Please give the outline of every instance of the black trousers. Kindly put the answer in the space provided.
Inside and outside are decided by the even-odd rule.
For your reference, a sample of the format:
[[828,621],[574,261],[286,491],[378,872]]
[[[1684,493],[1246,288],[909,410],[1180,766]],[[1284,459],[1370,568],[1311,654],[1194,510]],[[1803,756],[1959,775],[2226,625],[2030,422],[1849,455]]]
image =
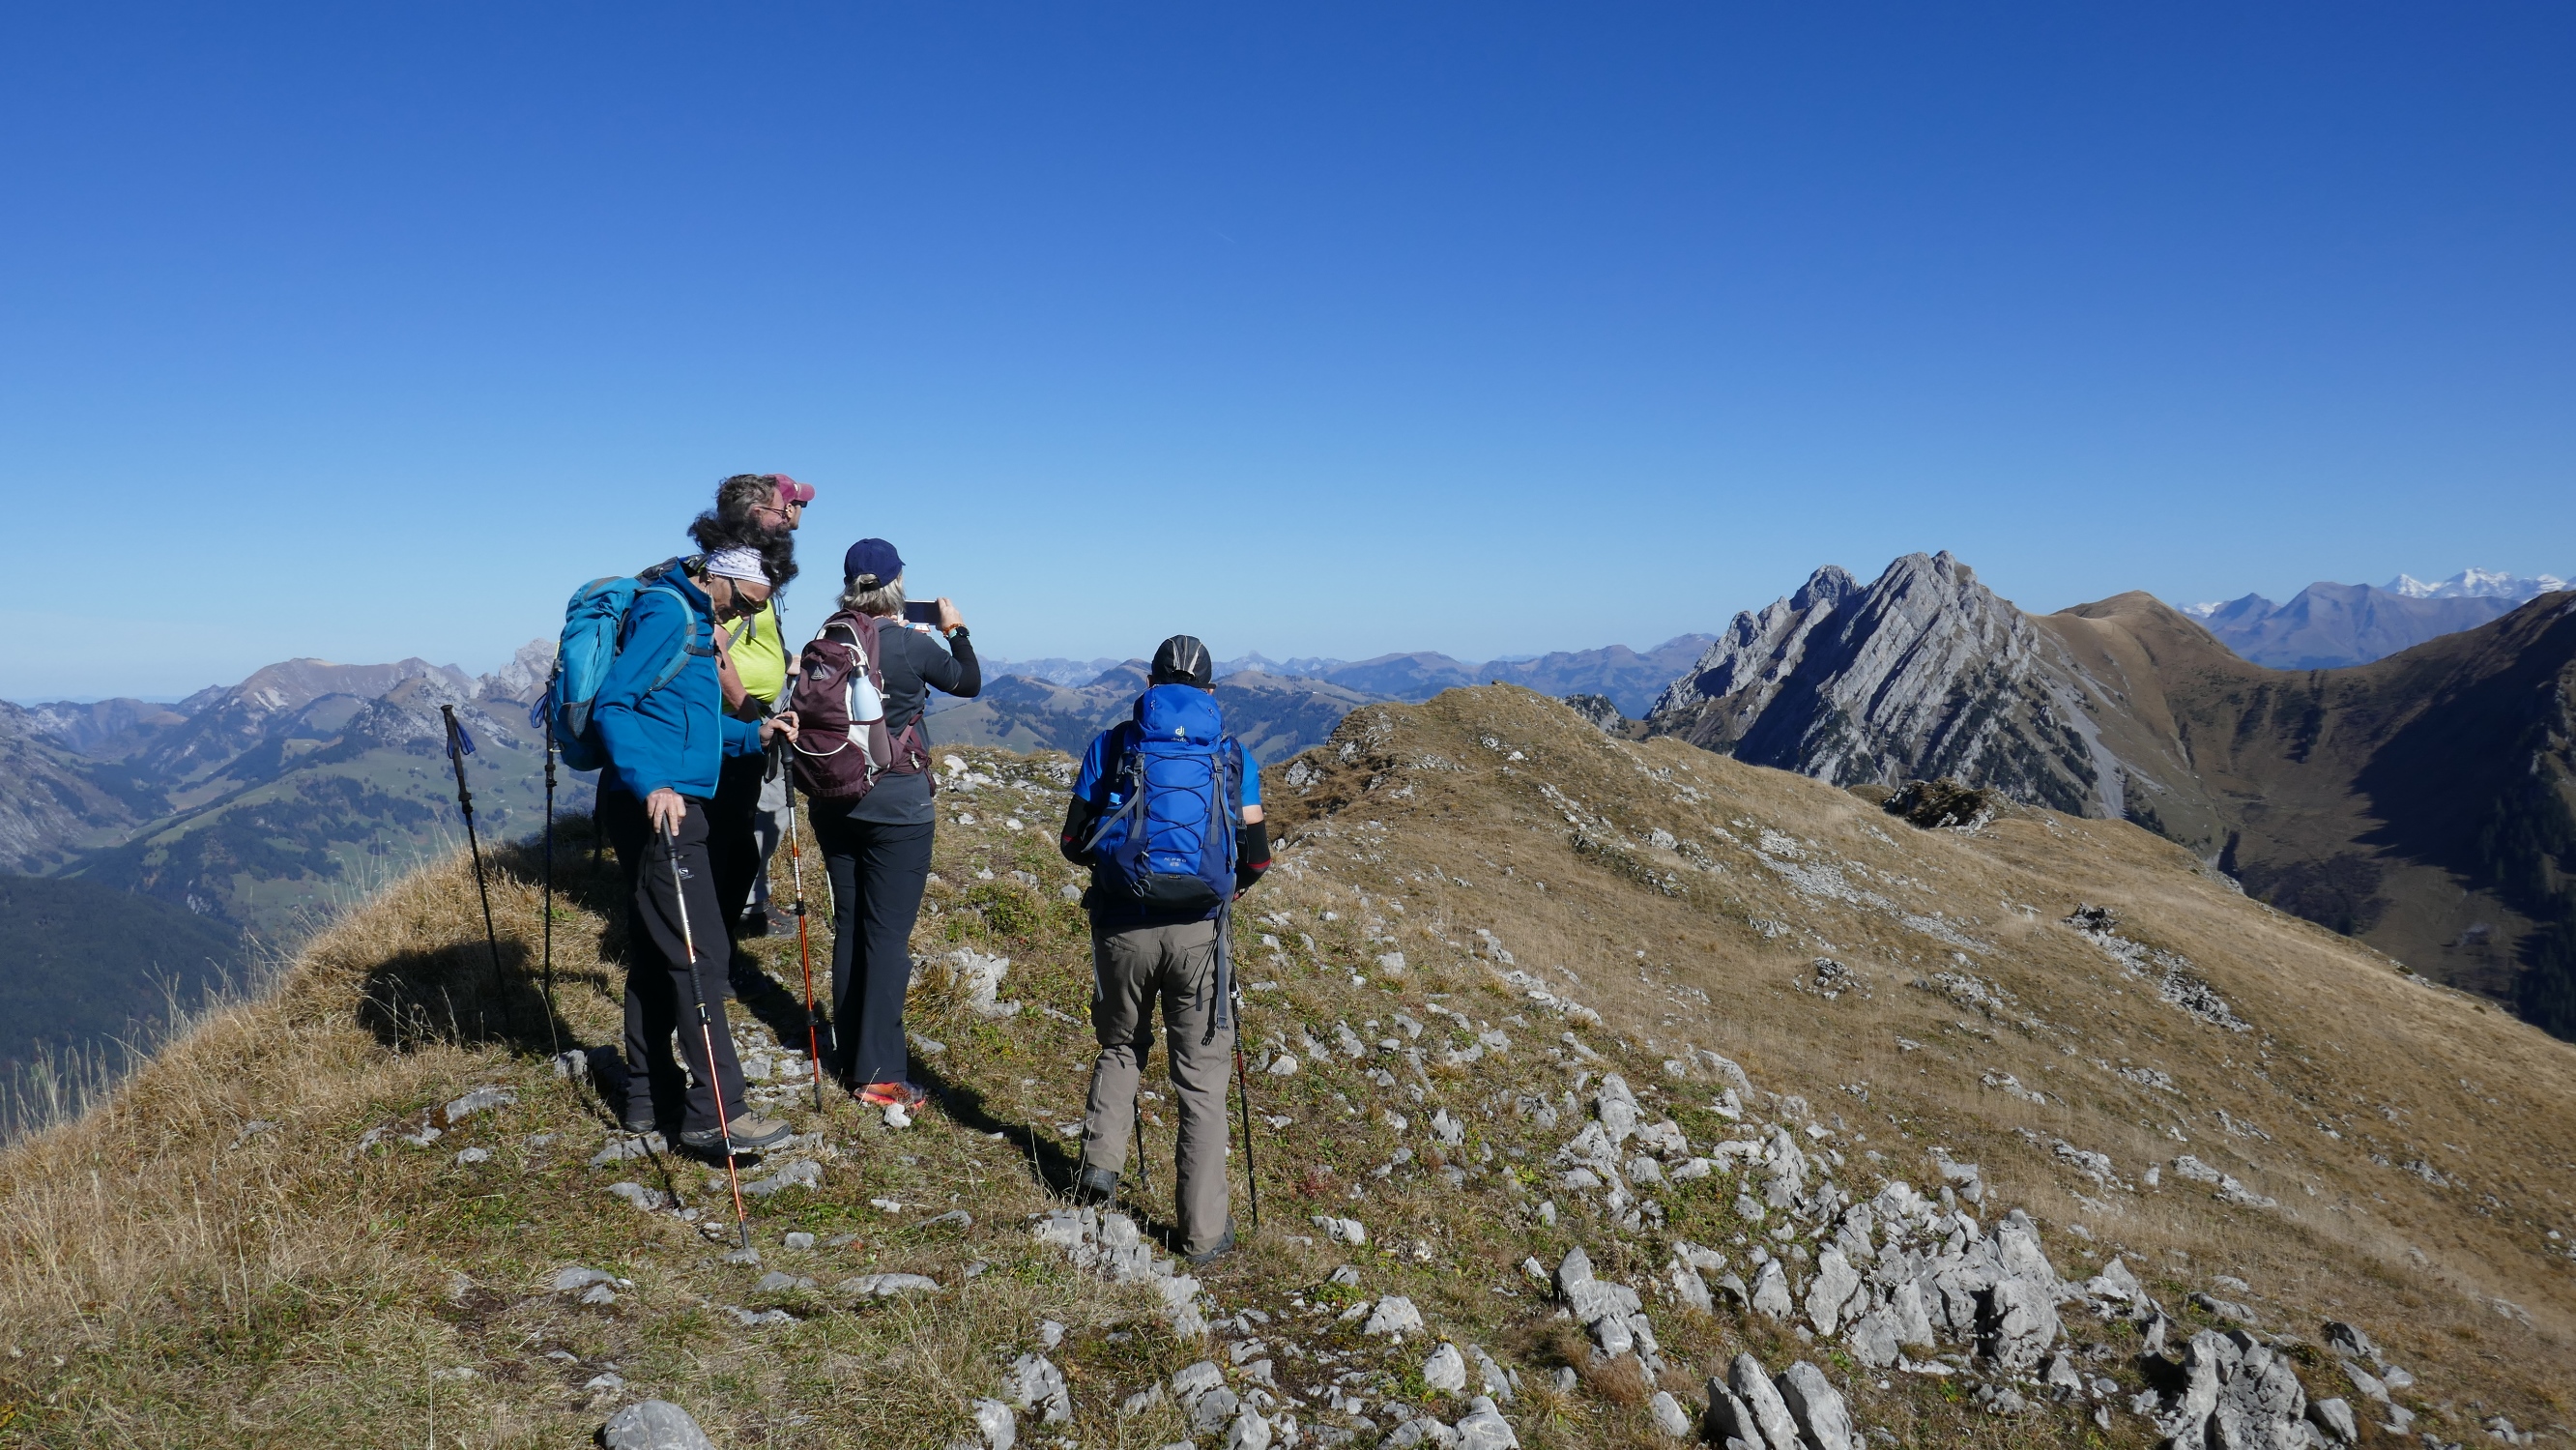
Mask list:
[[715,798],[708,803],[709,831],[708,845],[716,902],[720,910],[718,935],[728,941],[751,895],[753,883],[766,862],[756,837],[757,809],[768,757],[762,754],[725,757]]
[[[628,1101],[641,1089],[660,1102],[685,1093],[684,1132],[716,1129],[724,1118],[745,1112],[744,1084],[724,1008],[723,988],[730,949],[718,907],[708,856],[709,824],[704,802],[685,798],[688,811],[671,847],[653,831],[640,800],[621,789],[601,789],[596,816],[616,851],[626,878],[629,900],[629,957],[624,1009]],[[674,860],[685,895],[688,932],[684,934],[673,879]],[[706,1073],[710,1044],[724,1111],[720,1113]],[[706,1011],[708,1031],[699,1029],[700,1006]]]
[[908,1050],[902,1015],[913,966],[908,947],[930,866],[935,823],[889,825],[851,819],[847,813],[852,802],[809,801],[814,832],[825,861],[834,895],[833,979],[835,1030],[827,1058],[852,1085],[908,1080]]

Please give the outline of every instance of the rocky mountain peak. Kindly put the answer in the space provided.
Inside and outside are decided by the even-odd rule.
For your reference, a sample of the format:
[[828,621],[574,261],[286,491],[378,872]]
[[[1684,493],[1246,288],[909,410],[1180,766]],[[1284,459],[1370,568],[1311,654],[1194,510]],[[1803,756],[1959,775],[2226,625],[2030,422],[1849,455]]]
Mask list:
[[2121,815],[2121,765],[2104,751],[2081,702],[2086,691],[2065,652],[1947,551],[1902,556],[1864,589],[1839,569],[1818,570],[1797,593],[1754,615],[1742,615],[1693,672],[1670,687],[1647,718],[1650,734],[1678,736],[1712,750],[1845,784],[1956,776],[2078,814]]
[[556,641],[537,638],[520,647],[508,662],[476,682],[477,695],[483,699],[532,703],[545,688],[551,676],[557,649]]
[[[1898,558],[1873,583],[1843,596],[1822,570],[1802,594],[1746,616],[1657,702],[1646,732],[1848,786],[1948,779],[2073,814],[2124,819],[2181,844],[2275,907],[2368,941],[2422,971],[2515,1003],[2537,1024],[2576,1037],[2576,927],[2576,893],[2558,884],[2575,865],[2576,804],[2567,699],[2576,698],[2576,607],[2555,593],[2360,666],[2394,612],[2503,607],[2492,595],[2413,599],[2369,586],[2317,584],[2277,611],[2253,595],[2193,620],[2144,594],[2127,594],[2043,616],[2025,615],[1948,554]],[[2222,646],[2229,619],[2263,607],[2276,646],[2314,664],[2294,671],[2262,668]]]
[[[1699,706],[1754,690],[1741,701],[1757,712],[1802,654],[1807,635],[1861,586],[1840,566],[1827,565],[1815,571],[1799,589],[1758,612],[1741,611],[1684,675],[1670,684],[1649,709],[1646,719],[1676,721],[1686,714],[1700,714]],[[1726,736],[1722,724],[1709,733]],[[1660,733],[1690,734],[1675,728]]]

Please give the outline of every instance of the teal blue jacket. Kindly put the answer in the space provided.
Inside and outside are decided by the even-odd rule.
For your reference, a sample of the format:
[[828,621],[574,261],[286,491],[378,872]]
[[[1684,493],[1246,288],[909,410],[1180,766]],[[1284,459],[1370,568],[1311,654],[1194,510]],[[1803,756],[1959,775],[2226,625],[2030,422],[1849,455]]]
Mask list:
[[[592,716],[618,785],[640,799],[663,787],[700,800],[711,800],[716,793],[723,757],[759,752],[759,725],[725,714],[715,652],[712,607],[707,595],[680,570],[656,581],[683,596],[686,606],[659,587],[639,592],[621,630],[618,652],[595,698]],[[681,671],[658,691],[647,687],[682,646],[685,638],[689,655]]]

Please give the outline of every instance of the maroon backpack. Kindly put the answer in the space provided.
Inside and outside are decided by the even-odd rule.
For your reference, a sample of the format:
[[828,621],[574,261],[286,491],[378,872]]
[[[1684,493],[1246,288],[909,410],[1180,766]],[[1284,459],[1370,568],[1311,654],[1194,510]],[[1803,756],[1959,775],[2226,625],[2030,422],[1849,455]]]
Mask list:
[[[833,614],[802,652],[799,672],[791,684],[786,705],[797,715],[798,733],[791,756],[796,785],[813,799],[854,800],[865,796],[883,774],[924,774],[930,765],[919,713],[891,733],[883,716],[883,676],[879,651],[880,621],[875,617],[844,611]],[[870,696],[876,701],[873,720],[862,720]]]

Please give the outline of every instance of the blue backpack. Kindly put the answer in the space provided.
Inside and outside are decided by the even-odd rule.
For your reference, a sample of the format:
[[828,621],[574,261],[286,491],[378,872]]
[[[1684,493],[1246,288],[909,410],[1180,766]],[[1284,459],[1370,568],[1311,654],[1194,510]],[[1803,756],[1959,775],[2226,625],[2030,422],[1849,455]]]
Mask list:
[[1207,691],[1178,684],[1151,687],[1138,698],[1131,721],[1117,728],[1102,775],[1111,792],[1106,815],[1084,848],[1094,861],[1095,889],[1123,896],[1154,915],[1211,916],[1232,897],[1235,883],[1236,826],[1245,764],[1240,746],[1224,733],[1222,711]]
[[676,557],[633,576],[614,576],[593,580],[576,590],[567,605],[556,661],[546,693],[531,713],[531,724],[550,731],[566,767],[578,771],[599,770],[608,764],[607,752],[597,736],[591,717],[594,700],[618,652],[626,619],[641,593],[660,592],[681,601],[687,621],[680,648],[658,672],[649,689],[658,690],[676,678],[692,656],[708,657],[716,653],[711,631],[701,644],[696,611],[687,609],[685,597],[675,587],[659,582],[681,564]]

